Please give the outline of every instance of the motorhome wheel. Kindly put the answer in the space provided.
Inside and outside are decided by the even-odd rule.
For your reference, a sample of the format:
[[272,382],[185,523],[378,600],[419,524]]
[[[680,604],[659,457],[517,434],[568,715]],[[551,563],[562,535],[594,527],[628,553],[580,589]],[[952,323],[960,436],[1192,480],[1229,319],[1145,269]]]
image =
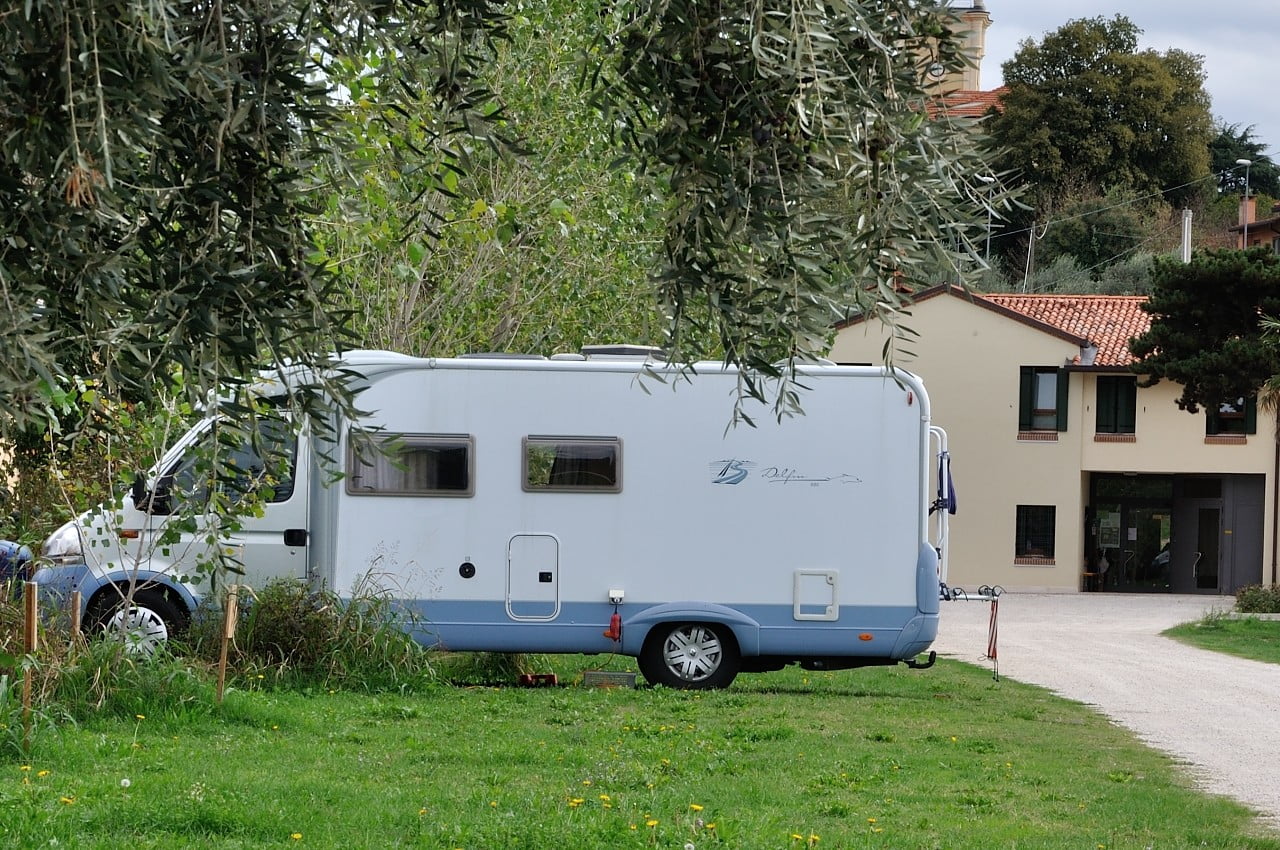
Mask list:
[[140,655],[151,655],[171,637],[175,636],[186,626],[186,618],[177,606],[162,593],[154,591],[137,591],[134,596],[132,605],[126,606],[122,601],[106,607],[105,611],[92,619],[100,629],[113,638],[122,639],[127,651]]
[[685,689],[706,689],[723,688],[730,685],[738,673],[739,659],[734,640],[724,627],[705,623],[677,623],[656,625],[646,641],[639,658],[639,667],[645,678],[653,684]]

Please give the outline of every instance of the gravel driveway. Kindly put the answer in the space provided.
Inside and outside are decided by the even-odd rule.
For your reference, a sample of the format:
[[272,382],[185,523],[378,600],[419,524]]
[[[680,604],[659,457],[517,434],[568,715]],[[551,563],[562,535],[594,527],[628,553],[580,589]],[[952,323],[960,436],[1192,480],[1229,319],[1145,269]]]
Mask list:
[[[1149,744],[1184,762],[1197,785],[1210,792],[1230,796],[1256,810],[1272,827],[1280,829],[1280,667],[1199,650],[1158,635],[1169,626],[1198,619],[1211,610],[1229,610],[1235,601],[1231,597],[1119,594],[1006,594],[1000,598],[998,621],[999,675],[1048,688],[1061,696],[1090,705]],[[990,605],[985,602],[943,602],[940,635],[934,646],[940,655],[991,667],[985,656]]]

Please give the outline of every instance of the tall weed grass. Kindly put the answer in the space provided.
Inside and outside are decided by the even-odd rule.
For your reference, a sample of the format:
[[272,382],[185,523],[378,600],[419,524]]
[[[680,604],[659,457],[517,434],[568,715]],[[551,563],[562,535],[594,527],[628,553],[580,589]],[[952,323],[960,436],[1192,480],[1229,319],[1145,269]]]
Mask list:
[[[122,641],[102,635],[71,636],[67,612],[47,605],[40,618],[38,651],[27,654],[24,645],[24,611],[21,601],[6,593],[0,596],[0,758],[20,756],[32,736],[92,717],[151,718],[182,722],[216,712],[216,665],[219,659],[223,619],[219,610],[201,611],[182,640],[173,640],[149,656],[130,652]],[[369,693],[422,691],[437,682],[431,653],[415,642],[403,628],[402,613],[389,593],[381,591],[370,581],[361,584],[349,601],[326,591],[314,591],[298,580],[269,583],[259,594],[250,595],[229,648],[228,683],[239,689],[286,688],[307,692],[345,690]],[[24,678],[31,678],[31,714],[24,715]]]
[[[246,593],[228,656],[233,681],[243,685],[372,692],[421,690],[437,681],[430,653],[415,641],[405,629],[406,614],[388,590],[381,589],[371,577],[357,585],[350,599],[344,599],[327,590],[316,590],[299,580],[276,580],[254,593]],[[192,653],[210,662],[216,659],[220,649],[222,617],[206,615],[191,630]]]

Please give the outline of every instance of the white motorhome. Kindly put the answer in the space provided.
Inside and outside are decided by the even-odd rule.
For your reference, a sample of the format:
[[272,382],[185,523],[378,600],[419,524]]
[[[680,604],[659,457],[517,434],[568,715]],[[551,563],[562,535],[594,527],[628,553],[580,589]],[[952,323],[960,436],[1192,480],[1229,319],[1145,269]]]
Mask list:
[[[932,424],[923,382],[909,373],[862,366],[813,365],[799,368],[803,414],[778,420],[767,405],[750,411],[756,426],[729,426],[740,375],[718,363],[697,363],[691,376],[660,360],[604,354],[531,359],[490,356],[438,359],[362,350],[344,355],[340,366],[359,375],[357,404],[368,413],[359,423],[337,423],[335,443],[315,446],[306,430],[297,438],[291,480],[280,481],[263,511],[223,538],[256,588],[273,578],[293,577],[345,593],[370,573],[395,595],[419,641],[448,649],[549,653],[619,653],[635,657],[649,681],[677,687],[724,687],[740,672],[776,669],[790,662],[825,670],[916,661],[937,636],[944,523],[929,517],[945,452],[945,437]],[[184,580],[199,545],[151,546],[172,505],[143,510],[151,494],[175,489],[209,428],[206,420],[184,436],[118,510],[116,529],[103,529],[104,511],[67,524],[47,541],[38,580],[64,590],[80,588],[87,612],[108,612],[131,577],[138,583],[128,623],[160,636],[183,625],[200,598],[201,587]],[[355,424],[373,432],[383,451],[359,450]]]

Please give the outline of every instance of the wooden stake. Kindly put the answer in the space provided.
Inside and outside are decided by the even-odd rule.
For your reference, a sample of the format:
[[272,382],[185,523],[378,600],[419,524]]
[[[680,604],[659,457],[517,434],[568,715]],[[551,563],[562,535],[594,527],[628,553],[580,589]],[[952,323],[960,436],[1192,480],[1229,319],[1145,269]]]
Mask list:
[[29,755],[31,746],[32,700],[33,678],[32,660],[30,656],[36,652],[38,643],[38,584],[29,581],[24,583],[24,650],[28,657],[24,664],[23,693],[23,752]]
[[70,596],[70,638],[73,643],[78,643],[81,638],[82,621],[81,618],[81,591],[75,589]]
[[236,626],[239,585],[232,585],[228,588],[225,605],[223,629],[221,641],[217,680],[216,700],[220,705],[223,700],[229,645],[234,636]]

